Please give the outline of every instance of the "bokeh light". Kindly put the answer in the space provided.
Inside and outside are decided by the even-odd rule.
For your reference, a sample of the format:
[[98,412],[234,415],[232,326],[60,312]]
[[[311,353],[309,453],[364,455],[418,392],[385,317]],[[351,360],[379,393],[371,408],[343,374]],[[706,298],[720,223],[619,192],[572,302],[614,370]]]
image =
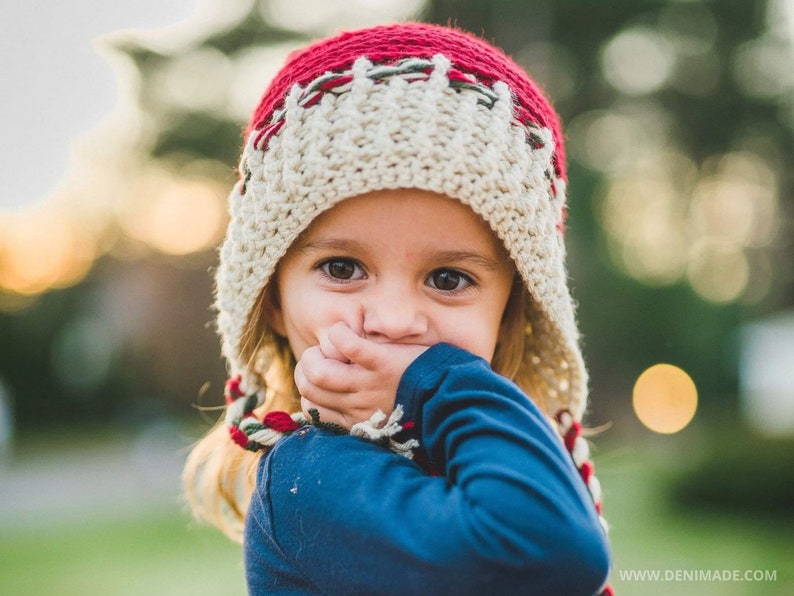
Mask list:
[[167,113],[174,110],[203,111],[221,111],[228,102],[229,89],[234,75],[231,60],[216,48],[194,48],[177,56],[172,60],[167,62],[153,76],[151,87],[155,95],[154,100],[164,107],[170,108]]
[[614,259],[635,278],[651,284],[673,284],[685,274],[687,259],[687,196],[696,179],[697,169],[689,159],[677,152],[657,153],[653,159],[647,159],[643,165],[634,169],[631,174],[613,177],[604,195],[601,216],[605,229],[611,239],[610,249]]
[[755,431],[765,435],[785,437],[794,434],[794,353],[794,311],[780,313],[744,326],[741,330],[741,345],[738,371],[741,409],[747,421]]
[[706,3],[698,2],[676,2],[665,5],[661,8],[658,15],[658,28],[673,45],[679,54],[690,55],[701,55],[713,50],[718,34],[718,25],[711,8]]
[[20,295],[34,295],[52,288],[68,287],[82,280],[89,270],[95,258],[92,245],[81,238],[79,228],[64,214],[53,209],[38,208],[17,214],[0,215],[0,287]]
[[727,303],[735,301],[742,295],[748,284],[750,277],[749,264],[746,255],[738,244],[725,240],[705,238],[691,246],[688,263],[687,278],[694,291],[705,299],[715,303]]
[[755,130],[742,133],[731,148],[706,158],[693,156],[666,103],[658,101],[661,92],[703,97],[715,94],[731,75],[745,96],[775,103],[779,121],[794,128],[794,71],[791,67],[794,47],[794,1],[771,0],[766,8],[767,28],[761,35],[736,45],[730,55],[720,55],[720,24],[713,6],[698,2],[670,3],[659,10],[655,21],[628,26],[604,42],[600,54],[601,75],[618,94],[611,106],[578,114],[567,127],[572,158],[604,177],[599,209],[611,258],[625,273],[641,282],[656,285],[670,285],[685,282],[705,301],[722,304],[734,302],[755,303],[764,299],[774,286],[770,254],[781,245],[781,192],[785,177],[785,159],[779,159],[784,145],[772,131]]
[[644,426],[657,433],[672,434],[680,431],[688,425],[695,415],[698,399],[695,383],[685,371],[674,365],[661,363],[648,368],[638,377],[633,390],[633,405],[635,413]]
[[672,73],[675,65],[675,54],[672,45],[667,38],[653,29],[642,27],[637,27],[620,32],[605,46],[601,58],[603,71],[607,81],[620,91],[629,95],[641,95],[654,92],[664,86]]
[[655,101],[636,99],[619,103],[606,110],[602,109],[585,112],[575,117],[568,126],[569,149],[574,157],[589,168],[608,174],[618,174],[628,171],[649,160],[654,160],[660,151],[670,150],[671,122],[669,113]]
[[164,169],[151,167],[142,181],[137,201],[125,204],[119,216],[119,224],[126,235],[168,255],[185,255],[212,248],[220,239],[225,221],[224,201],[227,191],[209,180],[193,179],[182,177]]
[[561,102],[574,96],[581,78],[578,74],[577,61],[571,51],[559,44],[543,41],[530,43],[517,52],[514,57],[518,63],[530,73],[534,79],[538,81],[554,102]]
[[773,99],[794,88],[794,71],[790,43],[786,40],[770,36],[766,36],[761,38],[749,41],[739,47],[734,55],[734,78],[744,93],[751,97]]
[[773,163],[750,151],[736,151],[708,159],[699,167],[683,153],[649,145],[632,166],[619,167],[609,172],[601,203],[600,217],[607,235],[610,253],[617,264],[634,278],[646,283],[667,285],[685,280],[702,299],[716,303],[760,301],[771,286],[771,268],[763,266],[763,253],[777,242],[780,227],[779,182]]

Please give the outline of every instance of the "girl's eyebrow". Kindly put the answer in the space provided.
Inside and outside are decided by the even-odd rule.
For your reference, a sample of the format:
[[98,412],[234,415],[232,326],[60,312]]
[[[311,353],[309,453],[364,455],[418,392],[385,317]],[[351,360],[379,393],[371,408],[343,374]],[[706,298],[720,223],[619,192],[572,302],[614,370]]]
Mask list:
[[351,252],[363,250],[363,245],[357,241],[345,239],[328,238],[326,239],[309,240],[296,245],[296,251],[301,254],[309,254],[314,252],[329,251]]
[[490,255],[475,251],[440,251],[431,255],[431,259],[436,260],[442,263],[449,263],[453,264],[468,263],[472,266],[478,266],[490,271],[499,269],[499,264],[498,260]]

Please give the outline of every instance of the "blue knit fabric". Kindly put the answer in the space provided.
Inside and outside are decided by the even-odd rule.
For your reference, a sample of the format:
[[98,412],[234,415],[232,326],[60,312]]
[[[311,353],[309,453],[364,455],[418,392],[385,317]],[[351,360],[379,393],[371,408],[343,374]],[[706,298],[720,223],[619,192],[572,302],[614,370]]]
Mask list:
[[498,595],[502,594],[595,595],[606,580],[609,566],[608,546],[591,499],[560,440],[541,412],[516,385],[492,371],[486,361],[450,345],[440,344],[429,349],[410,366],[403,377],[396,397],[407,413],[403,420],[415,423],[398,438],[416,437],[421,443],[417,460],[426,462],[425,467],[363,439],[308,426],[280,440],[262,460],[245,527],[245,563],[250,594],[303,594]]

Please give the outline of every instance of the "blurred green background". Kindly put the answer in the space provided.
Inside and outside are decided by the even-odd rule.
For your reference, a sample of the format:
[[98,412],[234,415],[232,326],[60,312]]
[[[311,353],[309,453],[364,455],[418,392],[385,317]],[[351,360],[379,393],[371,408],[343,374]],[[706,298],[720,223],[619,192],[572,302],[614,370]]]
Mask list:
[[[592,381],[588,424],[597,430],[593,449],[615,556],[612,582],[620,594],[794,594],[794,141],[794,0],[353,0],[340,4],[321,0],[205,0],[195,16],[168,28],[113,32],[97,44],[118,81],[118,107],[101,124],[76,137],[64,182],[30,206],[0,210],[0,594],[244,594],[241,552],[217,532],[193,524],[179,500],[178,473],[189,446],[217,416],[197,409],[221,405],[224,370],[211,322],[211,272],[225,224],[225,197],[234,182],[241,128],[267,82],[290,50],[340,29],[410,18],[460,25],[502,46],[543,85],[564,120],[569,164],[568,262]],[[697,400],[664,374],[637,384],[643,372],[658,363],[670,363],[697,387]],[[670,574],[690,570],[749,573],[761,581],[695,580]],[[667,581],[630,577],[628,571],[657,570]],[[77,75],[71,84],[91,85]]]

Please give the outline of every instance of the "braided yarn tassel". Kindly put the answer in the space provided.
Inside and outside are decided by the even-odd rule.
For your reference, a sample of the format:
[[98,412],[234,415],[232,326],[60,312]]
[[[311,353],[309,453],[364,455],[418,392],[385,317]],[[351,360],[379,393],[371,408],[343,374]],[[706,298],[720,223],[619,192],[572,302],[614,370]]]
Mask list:
[[402,405],[398,404],[388,418],[381,410],[377,410],[368,420],[355,424],[350,430],[350,435],[361,437],[374,442],[385,442],[391,451],[413,460],[413,450],[419,446],[419,442],[414,438],[401,443],[391,438],[405,428],[409,428],[409,422],[404,425],[398,424],[404,414]]
[[238,375],[229,379],[226,383],[224,392],[227,404],[225,420],[230,436],[235,443],[246,450],[255,451],[271,448],[281,437],[302,427],[306,422],[301,413],[291,414],[281,411],[269,411],[260,422],[254,415],[254,409],[260,405],[261,401],[256,393],[246,396],[240,385],[242,378]]
[[[574,419],[569,410],[565,409],[559,411],[555,417],[558,424],[558,428],[567,450],[570,454],[576,467],[592,498],[602,526],[605,532],[608,532],[608,526],[602,514],[601,491],[601,485],[595,475],[595,467],[590,458],[590,450],[587,441],[581,436],[582,428],[581,423]],[[614,590],[608,585],[603,588],[599,596],[614,596]]]
[[570,454],[593,500],[604,530],[608,530],[607,524],[601,515],[602,510],[601,501],[601,486],[594,473],[594,466],[590,458],[590,452],[588,443],[581,435],[581,423],[575,420],[568,410],[561,410],[555,417],[566,448]]
[[[250,451],[258,451],[272,448],[280,438],[308,425],[324,428],[340,434],[348,434],[347,430],[340,426],[321,421],[317,410],[309,410],[311,419],[307,420],[301,412],[290,414],[283,411],[271,411],[266,413],[260,422],[253,412],[262,402],[257,393],[248,395],[241,389],[241,376],[237,375],[226,382],[224,392],[227,405],[225,420],[231,439],[239,446]],[[401,443],[392,438],[404,428],[409,428],[410,423],[398,424],[404,414],[402,406],[398,405],[388,418],[380,409],[367,420],[356,424],[350,429],[349,434],[374,442],[382,444],[399,455],[412,459],[414,449],[419,446],[419,442],[413,438]]]

